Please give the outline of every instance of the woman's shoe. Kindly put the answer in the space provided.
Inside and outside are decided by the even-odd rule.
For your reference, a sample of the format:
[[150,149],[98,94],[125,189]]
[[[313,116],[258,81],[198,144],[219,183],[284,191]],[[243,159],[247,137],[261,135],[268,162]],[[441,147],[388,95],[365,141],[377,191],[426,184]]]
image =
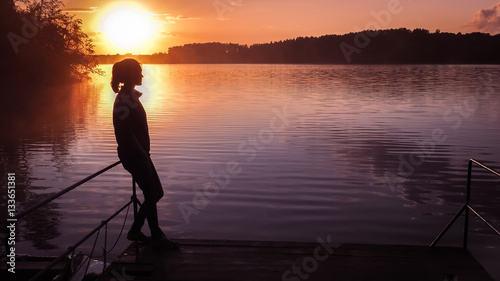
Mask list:
[[161,229],[157,229],[153,231],[152,230],[152,235],[151,239],[153,247],[157,247],[167,249],[177,249],[180,247],[179,243],[168,239],[168,238],[163,232]]
[[150,243],[151,242],[151,238],[147,236],[143,233],[139,231],[140,232],[133,231],[129,231],[127,235],[127,239],[130,241],[134,241],[139,242],[146,244]]

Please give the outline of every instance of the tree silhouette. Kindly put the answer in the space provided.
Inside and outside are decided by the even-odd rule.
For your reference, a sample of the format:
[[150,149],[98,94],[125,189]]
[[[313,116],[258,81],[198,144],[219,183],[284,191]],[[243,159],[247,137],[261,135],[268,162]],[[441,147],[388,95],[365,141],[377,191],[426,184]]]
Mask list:
[[97,62],[93,56],[94,52],[92,41],[82,30],[82,21],[61,10],[63,4],[58,0],[1,0],[0,21],[2,41],[0,48],[6,72],[2,77],[10,88],[18,88],[25,84],[36,85],[50,85],[66,81],[79,80],[87,77],[92,73],[100,73]]

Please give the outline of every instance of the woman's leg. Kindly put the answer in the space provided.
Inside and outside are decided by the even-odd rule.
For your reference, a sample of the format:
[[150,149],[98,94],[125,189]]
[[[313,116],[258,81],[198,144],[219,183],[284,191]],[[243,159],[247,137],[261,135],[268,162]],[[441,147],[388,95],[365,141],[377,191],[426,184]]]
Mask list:
[[157,208],[157,202],[162,198],[164,194],[162,186],[158,175],[154,165],[151,159],[149,159],[150,164],[149,168],[152,182],[151,189],[146,192],[143,191],[145,199],[143,205],[146,204],[146,211],[145,211],[152,238],[154,240],[159,240],[165,236],[159,226]]
[[145,220],[147,219],[148,223],[153,239],[161,239],[164,235],[159,226],[158,221],[157,207],[156,204],[164,195],[162,186],[154,165],[149,157],[146,159],[142,159],[142,161],[137,161],[140,159],[134,159],[134,161],[122,161],[125,167],[132,175],[134,179],[138,184],[144,195],[144,202],[143,202],[131,228],[130,232],[138,234],[140,232]]

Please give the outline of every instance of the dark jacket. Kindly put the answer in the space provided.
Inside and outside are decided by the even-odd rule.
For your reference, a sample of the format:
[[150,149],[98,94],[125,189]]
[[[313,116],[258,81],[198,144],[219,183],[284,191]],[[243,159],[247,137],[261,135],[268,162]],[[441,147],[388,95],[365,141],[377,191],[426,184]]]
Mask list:
[[150,146],[150,141],[146,113],[139,99],[139,97],[143,94],[135,90],[129,92],[122,90],[117,94],[114,104],[113,113],[113,122],[116,140],[118,144],[118,155],[122,161],[124,156],[128,158],[127,156],[134,158],[139,157],[149,156]]

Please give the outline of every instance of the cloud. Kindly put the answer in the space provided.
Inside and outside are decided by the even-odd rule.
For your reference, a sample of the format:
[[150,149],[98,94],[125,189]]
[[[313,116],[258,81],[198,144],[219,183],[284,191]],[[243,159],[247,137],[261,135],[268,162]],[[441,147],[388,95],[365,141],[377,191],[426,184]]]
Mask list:
[[164,32],[166,31],[162,32],[159,33],[162,38],[166,38],[171,37],[179,36],[179,33],[175,32]]
[[475,28],[480,31],[489,33],[493,34],[500,33],[500,2],[488,8],[479,10],[473,17],[471,21],[471,25]]
[[98,7],[92,7],[88,8],[69,8],[61,9],[66,12],[79,13],[92,13],[98,11],[97,8]]
[[167,14],[165,17],[166,20],[178,20],[193,19],[185,16],[179,15],[177,17],[173,17]]
[[200,18],[194,18],[181,15],[173,16],[169,14],[155,14],[155,16],[159,21],[163,21],[169,24],[176,24],[177,21],[182,20],[195,20]]

